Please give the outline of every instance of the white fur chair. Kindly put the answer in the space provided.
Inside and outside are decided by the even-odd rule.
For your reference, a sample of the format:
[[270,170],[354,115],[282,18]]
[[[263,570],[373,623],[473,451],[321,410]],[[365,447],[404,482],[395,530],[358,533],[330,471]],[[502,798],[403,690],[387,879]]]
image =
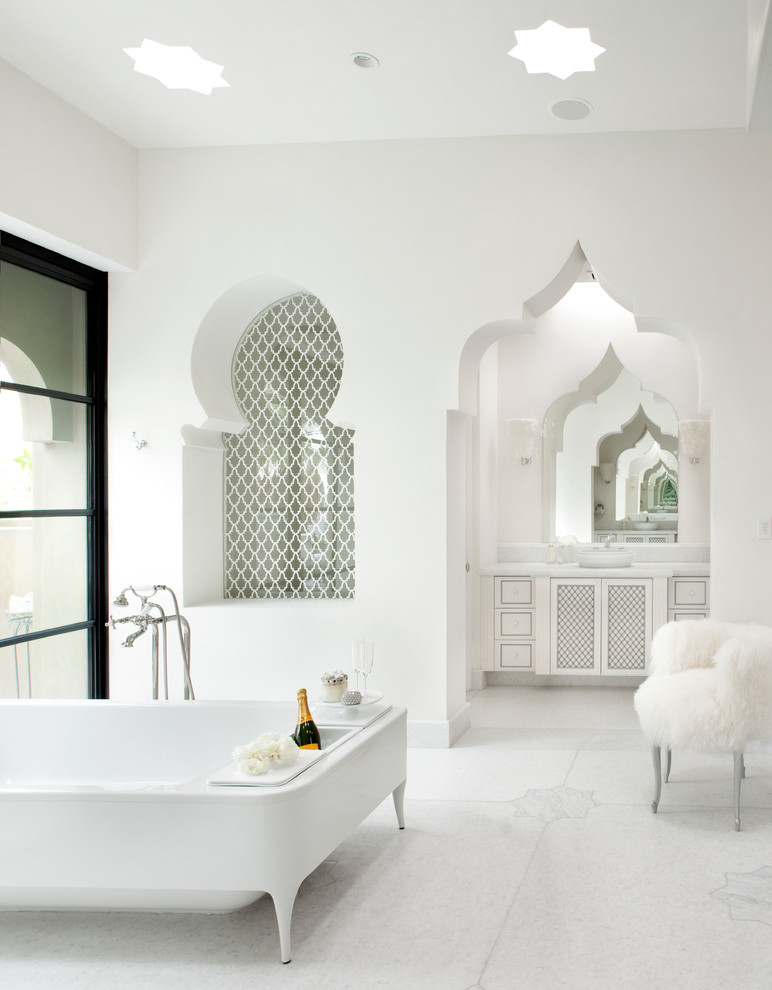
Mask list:
[[651,810],[657,813],[662,785],[661,748],[665,746],[667,758],[665,781],[669,778],[672,746],[711,751],[730,750],[734,753],[734,795],[735,829],[740,830],[740,786],[745,773],[744,750],[750,740],[772,740],[772,628],[758,625],[726,623],[709,620],[687,620],[669,623],[658,630],[652,640],[650,675],[635,693],[634,703],[643,731],[651,743],[655,775],[655,794]]

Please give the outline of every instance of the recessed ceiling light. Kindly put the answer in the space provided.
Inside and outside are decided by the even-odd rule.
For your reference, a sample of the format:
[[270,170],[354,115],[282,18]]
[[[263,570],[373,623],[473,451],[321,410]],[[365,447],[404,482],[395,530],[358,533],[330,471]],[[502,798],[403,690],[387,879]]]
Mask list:
[[371,54],[363,52],[356,52],[351,55],[352,62],[357,66],[363,68],[375,68],[380,64],[378,58]]
[[213,88],[230,86],[221,76],[223,66],[203,59],[189,46],[167,46],[145,38],[140,48],[125,48],[124,50],[134,61],[134,71],[153,77],[170,89],[187,89],[207,95],[211,94]]
[[585,100],[577,98],[558,100],[551,104],[550,109],[551,113],[556,117],[563,120],[580,120],[586,118],[593,112],[594,108],[592,104]]
[[589,28],[566,28],[548,19],[537,30],[515,30],[516,46],[508,52],[509,55],[524,62],[528,73],[549,73],[563,80],[578,71],[595,71],[594,59],[606,50],[591,41]]

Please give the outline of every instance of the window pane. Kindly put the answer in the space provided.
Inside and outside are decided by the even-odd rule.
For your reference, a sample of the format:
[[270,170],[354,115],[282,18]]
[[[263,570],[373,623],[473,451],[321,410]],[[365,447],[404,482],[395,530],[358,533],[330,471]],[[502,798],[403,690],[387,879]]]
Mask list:
[[48,699],[62,698],[69,699],[87,698],[88,632],[84,630],[17,645],[0,648],[0,698],[28,697]]
[[86,292],[54,279],[3,261],[0,267],[0,360],[5,366],[3,380],[83,395],[86,379],[85,368]]
[[0,387],[0,510],[55,509],[87,508],[86,429],[87,406],[79,403],[20,393]]
[[15,519],[0,519],[0,639],[25,631],[14,628],[18,616],[28,613],[31,632],[87,620],[87,586],[86,519],[82,517]]

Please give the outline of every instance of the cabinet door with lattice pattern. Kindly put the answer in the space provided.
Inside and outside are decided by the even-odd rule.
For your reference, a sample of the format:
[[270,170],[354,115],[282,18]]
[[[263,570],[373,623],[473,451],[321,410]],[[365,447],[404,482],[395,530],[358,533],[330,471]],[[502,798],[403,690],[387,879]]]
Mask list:
[[603,623],[602,674],[639,675],[645,674],[646,664],[652,632],[652,579],[605,579],[603,583]]
[[601,581],[597,579],[563,578],[551,580],[551,672],[562,674],[600,674],[601,634]]

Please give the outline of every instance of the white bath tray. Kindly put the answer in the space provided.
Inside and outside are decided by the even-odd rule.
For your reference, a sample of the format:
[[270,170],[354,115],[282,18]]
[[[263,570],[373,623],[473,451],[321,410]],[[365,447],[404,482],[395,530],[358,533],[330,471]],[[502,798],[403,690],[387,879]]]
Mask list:
[[362,699],[359,705],[346,705],[339,701],[326,701],[322,699],[318,699],[319,703],[326,706],[350,709],[374,704],[383,699],[383,692],[373,691],[366,692],[361,692]]
[[329,727],[337,727],[364,728],[370,725],[391,710],[391,704],[379,701],[368,705],[347,706],[338,704],[327,704],[314,708],[313,715],[315,721],[320,728]]
[[238,786],[255,787],[278,786],[288,782],[328,755],[328,750],[315,751],[311,750],[300,750],[296,759],[290,763],[259,775],[249,775],[237,769],[233,761],[216,771],[207,778],[207,784],[222,786]]
[[279,786],[293,779],[355,736],[362,726],[356,723],[325,725],[320,722],[319,729],[323,748],[319,750],[299,750],[295,759],[289,763],[278,763],[276,768],[259,775],[249,775],[237,769],[233,761],[216,771],[207,778],[207,784],[226,786]]

